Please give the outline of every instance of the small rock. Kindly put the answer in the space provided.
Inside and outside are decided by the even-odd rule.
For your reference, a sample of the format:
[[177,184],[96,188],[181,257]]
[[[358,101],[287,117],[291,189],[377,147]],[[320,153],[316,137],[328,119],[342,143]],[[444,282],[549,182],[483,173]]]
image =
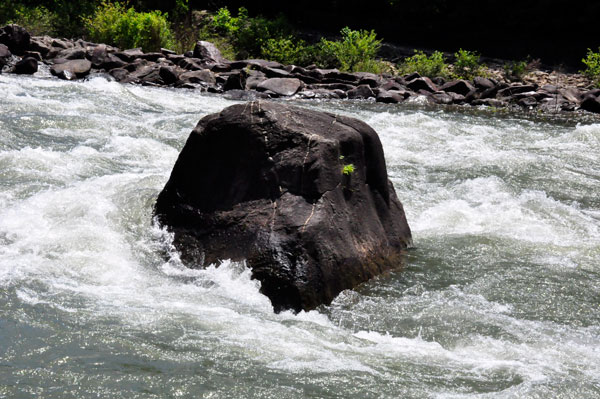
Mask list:
[[203,82],[209,84],[216,84],[216,79],[215,74],[207,69],[202,69],[204,70],[191,71],[183,73],[179,76],[178,84],[185,83],[199,83]]
[[165,66],[161,66],[159,71],[159,75],[160,77],[166,85],[174,84],[179,78],[178,74],[176,72],[175,67]]
[[224,91],[237,90],[243,90],[246,86],[247,75],[242,69],[240,71],[233,73],[227,77],[227,79],[223,87]]
[[580,105],[580,108],[587,111],[596,113],[600,113],[600,99],[592,95],[586,95]]
[[457,80],[455,81],[451,81],[441,86],[441,87],[438,89],[447,93],[456,93],[464,96],[475,89],[472,84],[464,80]]
[[404,101],[404,97],[398,93],[396,92],[392,92],[381,89],[378,93],[376,97],[376,102],[389,103],[398,103]]
[[349,99],[362,99],[375,98],[376,96],[370,86],[366,85],[361,85],[349,91],[348,90],[347,95]]
[[516,94],[530,91],[534,91],[537,89],[537,85],[514,85],[503,89],[499,90],[497,94],[498,97],[511,97],[511,96]]
[[496,86],[495,85],[490,79],[482,77],[475,77],[473,80],[473,85],[474,83],[475,87],[481,91],[494,88]]
[[436,104],[442,104],[446,105],[454,103],[453,102],[453,100],[452,96],[445,92],[441,91],[433,93],[432,93],[427,96],[427,99],[431,102],[435,103]]
[[42,54],[36,51],[25,51],[24,53],[24,57],[30,57],[35,59],[40,62],[43,60]]
[[0,70],[1,70],[3,66],[7,64],[12,56],[12,54],[7,46],[3,44],[0,44]]
[[422,90],[426,92],[432,93],[438,91],[436,86],[429,78],[425,77],[420,77],[412,80],[407,83],[407,87],[412,90],[416,92]]

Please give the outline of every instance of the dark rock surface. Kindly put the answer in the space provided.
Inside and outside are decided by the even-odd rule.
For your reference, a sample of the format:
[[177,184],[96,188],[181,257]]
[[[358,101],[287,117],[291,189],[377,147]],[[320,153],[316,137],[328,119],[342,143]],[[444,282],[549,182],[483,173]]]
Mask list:
[[[364,123],[356,119],[269,102],[256,101],[229,107],[219,113],[203,118],[190,135],[175,165],[169,180],[156,202],[155,211],[159,221],[174,233],[174,245],[181,253],[181,259],[190,267],[203,267],[223,259],[246,260],[255,278],[261,281],[261,291],[270,298],[275,310],[308,310],[330,302],[342,290],[352,288],[390,268],[401,266],[402,250],[411,245],[411,234],[402,207],[388,178],[381,144],[377,133]],[[350,164],[354,165],[353,173],[343,174],[343,167]]]
[[17,74],[33,74],[38,71],[38,62],[35,58],[31,57],[26,57],[16,63],[15,67],[13,72]]
[[198,41],[195,46],[193,52],[194,58],[199,58],[206,62],[219,63],[226,63],[227,61],[222,55],[215,45],[209,42],[205,41]]
[[25,51],[29,49],[30,43],[30,34],[23,28],[17,25],[8,25],[0,28],[0,43],[5,44],[10,50],[14,54],[18,55],[22,55]]
[[264,91],[268,90],[280,96],[290,96],[295,94],[299,90],[303,87],[303,83],[299,79],[293,78],[271,78],[261,82],[257,87],[258,90]]

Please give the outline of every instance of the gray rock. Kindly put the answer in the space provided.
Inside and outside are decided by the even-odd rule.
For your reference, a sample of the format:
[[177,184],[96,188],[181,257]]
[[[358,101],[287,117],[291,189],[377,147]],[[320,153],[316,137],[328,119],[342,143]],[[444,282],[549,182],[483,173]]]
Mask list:
[[257,90],[262,91],[270,91],[280,96],[291,96],[295,94],[304,86],[303,82],[296,78],[270,78],[262,82],[257,86]]
[[226,63],[227,61],[215,45],[209,42],[205,41],[198,41],[195,46],[193,52],[193,57],[201,59],[205,62],[216,63]]
[[363,99],[374,98],[377,96],[376,95],[370,86],[366,85],[362,85],[350,90],[346,93],[349,99]]
[[57,76],[62,79],[69,80],[79,78],[83,78],[89,74],[92,66],[91,62],[87,60],[71,60],[60,64],[56,64],[52,66],[50,70],[53,75]]

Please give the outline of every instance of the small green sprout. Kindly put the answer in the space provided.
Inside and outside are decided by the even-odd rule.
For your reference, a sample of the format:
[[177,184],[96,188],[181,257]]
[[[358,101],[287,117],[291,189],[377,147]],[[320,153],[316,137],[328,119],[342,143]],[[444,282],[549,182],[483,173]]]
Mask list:
[[343,166],[342,172],[343,174],[348,176],[355,172],[355,166],[352,164],[348,164]]

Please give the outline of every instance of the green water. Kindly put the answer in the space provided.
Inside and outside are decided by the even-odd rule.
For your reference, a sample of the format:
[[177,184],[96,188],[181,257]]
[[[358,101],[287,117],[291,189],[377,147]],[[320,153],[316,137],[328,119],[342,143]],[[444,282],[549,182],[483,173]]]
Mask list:
[[119,85],[98,77],[81,83],[0,75],[0,358],[0,398],[513,398],[600,398],[600,140],[600,124],[576,124],[427,108],[421,106],[306,102],[301,105],[352,115],[369,123],[381,135],[391,179],[406,210],[417,248],[407,253],[405,268],[379,277],[357,289],[343,292],[332,304],[311,312],[275,314],[244,266],[228,262],[203,270],[187,270],[174,258],[166,263],[161,254],[170,250],[170,237],[151,223],[151,210],[190,131],[201,117],[233,103],[223,98],[190,92]]

